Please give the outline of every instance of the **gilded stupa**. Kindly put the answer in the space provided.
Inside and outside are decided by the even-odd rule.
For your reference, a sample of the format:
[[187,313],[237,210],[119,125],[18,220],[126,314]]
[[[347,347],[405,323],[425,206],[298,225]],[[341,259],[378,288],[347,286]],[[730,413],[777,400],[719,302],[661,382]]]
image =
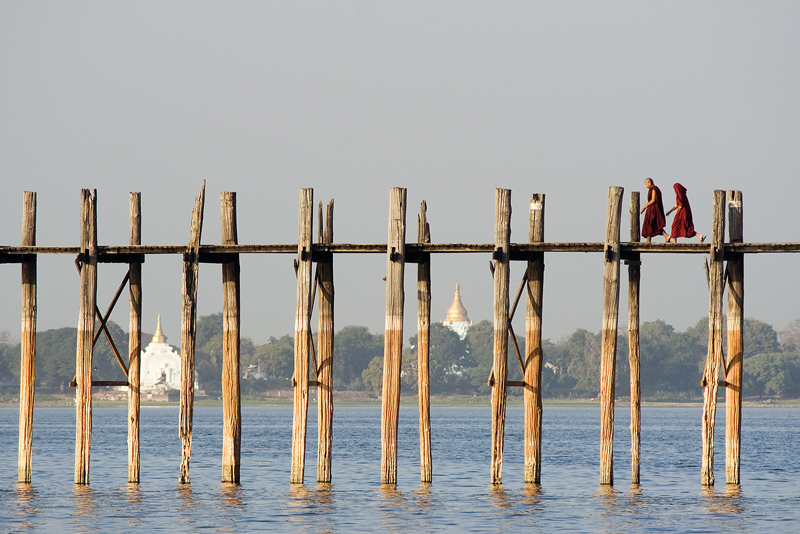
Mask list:
[[461,339],[465,338],[469,328],[473,323],[469,319],[466,308],[462,305],[460,294],[460,288],[458,283],[456,283],[453,302],[447,312],[446,317],[441,323],[446,326],[458,334]]

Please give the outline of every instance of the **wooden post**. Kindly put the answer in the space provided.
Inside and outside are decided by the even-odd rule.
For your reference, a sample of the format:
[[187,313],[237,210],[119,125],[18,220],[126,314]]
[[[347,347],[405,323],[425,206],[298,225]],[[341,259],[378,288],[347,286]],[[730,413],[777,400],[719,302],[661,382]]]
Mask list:
[[[139,431],[140,427],[140,378],[141,356],[141,312],[142,308],[141,263],[135,262],[129,264],[129,358],[128,371],[129,393],[128,416],[128,481],[132,483],[138,483],[140,479]],[[141,245],[141,193],[130,193],[130,245]]]
[[298,244],[298,257],[296,262],[297,282],[297,297],[294,346],[294,374],[293,378],[294,398],[292,453],[290,480],[291,484],[303,484],[304,473],[309,384],[309,358],[311,338],[310,334],[312,279],[312,251],[311,247],[313,235],[313,188],[300,190]]
[[[240,263],[238,254],[232,254],[222,265],[223,305],[223,354],[222,377],[223,417],[222,478],[223,483],[240,483],[241,422],[240,367]],[[238,245],[236,202],[236,192],[221,192],[221,245]]]
[[[318,403],[318,452],[317,481],[323,483],[331,483],[332,459],[333,405],[332,384],[332,372],[334,345],[334,296],[333,255],[331,254],[317,262],[317,270],[319,281],[318,317],[319,321],[318,339],[319,355],[319,369],[317,373],[318,387],[317,393]],[[332,199],[327,205],[324,228],[319,237],[320,243],[333,244],[333,212],[334,204]],[[323,223],[321,202],[319,208],[319,225]]]
[[[18,468],[18,483],[30,483],[32,476],[32,435],[36,362],[37,272],[37,255],[29,255],[21,266],[22,288],[21,354],[20,369],[20,394]],[[36,246],[36,192],[24,192],[21,246]]]
[[494,295],[493,299],[494,323],[494,332],[491,403],[492,421],[491,431],[492,437],[490,479],[492,484],[501,484],[503,455],[507,380],[507,369],[509,298],[509,276],[510,270],[509,251],[511,228],[511,191],[507,189],[496,189],[495,240],[493,279]]
[[382,391],[382,439],[381,484],[397,484],[397,447],[400,393],[400,377],[402,358],[404,291],[405,243],[406,203],[406,188],[392,188],[390,192],[390,213],[388,231],[387,254],[385,342]]
[[600,485],[613,485],[613,443],[616,359],[619,294],[621,201],[623,187],[610,187],[609,191],[607,217],[607,228],[604,253],[604,309],[601,348],[600,375],[601,432],[600,445]]
[[81,192],[81,253],[79,257],[80,267],[80,300],[76,355],[76,438],[74,483],[79,484],[89,484],[90,453],[92,422],[92,400],[91,395],[93,342],[94,334],[97,284],[97,264],[96,191],[92,192],[84,188]]
[[179,431],[182,442],[182,456],[179,480],[181,484],[190,484],[189,464],[191,455],[194,389],[196,329],[197,309],[197,292],[199,257],[199,251],[202,229],[204,206],[205,182],[204,180],[200,195],[196,198],[191,220],[190,239],[184,257],[182,288],[181,373],[180,414],[180,426]]
[[[528,261],[527,270],[526,347],[524,400],[525,436],[524,455],[525,483],[541,484],[541,450],[542,428],[542,373],[543,363],[542,340],[543,285],[544,281],[544,253],[539,253],[535,259]],[[540,243],[544,241],[545,194],[533,194],[531,197],[529,219],[529,243]]]
[[[744,283],[744,255],[740,253],[728,259],[727,265],[728,281],[727,336],[727,349],[728,361],[726,377],[726,483],[731,484],[740,484],[740,457],[742,402],[743,352]],[[741,191],[728,191],[729,243],[743,243],[743,222],[742,195]]]
[[[626,262],[628,266],[628,335],[630,378],[631,438],[631,478],[632,484],[640,484],[641,411],[640,366],[640,346],[639,337],[640,317],[639,313],[640,279],[641,262],[639,253],[634,253]],[[630,216],[630,242],[640,242],[640,200],[638,191],[633,191],[631,195]]]
[[701,435],[702,439],[701,484],[708,487],[714,484],[713,464],[714,456],[714,430],[720,361],[724,358],[722,348],[722,304],[724,289],[724,269],[725,191],[715,190],[714,195],[712,230],[710,249],[709,286],[710,303],[709,308],[709,333],[707,357],[703,376],[704,396],[704,404]]
[[[417,301],[417,318],[418,338],[417,343],[418,359],[417,363],[418,379],[420,454],[420,474],[422,483],[432,483],[431,425],[430,414],[429,344],[430,330],[431,285],[431,271],[430,254],[420,259],[418,264]],[[420,207],[420,214],[418,220],[418,243],[431,243],[430,231],[426,213],[426,204],[424,200]]]

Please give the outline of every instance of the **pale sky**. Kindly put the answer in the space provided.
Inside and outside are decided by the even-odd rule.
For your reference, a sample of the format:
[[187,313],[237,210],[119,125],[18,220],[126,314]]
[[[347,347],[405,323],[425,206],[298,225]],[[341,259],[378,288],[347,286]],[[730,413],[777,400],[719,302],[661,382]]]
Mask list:
[[[709,233],[713,189],[742,189],[746,242],[800,241],[796,207],[800,192],[800,2],[600,1],[596,2],[346,1],[330,2],[26,2],[0,1],[0,245],[19,245],[23,190],[38,192],[38,245],[78,245],[80,188],[98,189],[99,244],[120,245],[128,243],[128,191],[141,191],[144,244],[187,244],[192,206],[204,179],[207,183],[203,244],[219,243],[219,192],[237,191],[240,244],[296,243],[299,188],[314,187],[315,202],[335,199],[335,242],[376,243],[386,242],[389,188],[408,188],[408,241],[415,241],[419,202],[426,199],[433,242],[492,242],[495,187],[512,189],[512,242],[526,242],[530,193],[546,193],[545,238],[549,241],[602,242],[608,186],[623,186],[626,214],[631,190],[644,191],[643,178],[651,176],[662,189],[667,207],[674,203],[673,182],[687,186],[698,232]],[[556,340],[580,327],[599,332],[602,316],[602,255],[553,253],[546,256],[543,336]],[[293,331],[296,289],[291,255],[242,255],[242,333],[258,343]],[[642,264],[642,321],[663,319],[681,331],[708,314],[708,296],[701,255],[648,255]],[[746,314],[780,328],[800,316],[800,255],[759,255],[745,258]],[[384,331],[384,255],[336,256],[336,330],[353,323]],[[457,280],[471,320],[492,319],[492,286],[486,254],[433,256],[433,320],[443,320]],[[180,344],[181,257],[149,257],[143,268],[144,330],[152,333],[159,312],[170,343]],[[78,279],[71,256],[44,256],[39,259],[38,329],[78,325]],[[20,306],[19,265],[0,266],[0,328],[19,338]],[[202,264],[199,277],[199,314],[222,311],[220,265]],[[100,265],[98,306],[104,311],[124,273],[124,266]],[[406,340],[416,332],[415,265],[406,269]],[[122,302],[113,318],[127,330],[127,304]],[[620,324],[626,324],[625,277],[623,268]],[[515,293],[524,265],[512,268],[511,290]],[[628,236],[627,216],[623,215],[623,240]],[[521,312],[515,330],[524,331]]]

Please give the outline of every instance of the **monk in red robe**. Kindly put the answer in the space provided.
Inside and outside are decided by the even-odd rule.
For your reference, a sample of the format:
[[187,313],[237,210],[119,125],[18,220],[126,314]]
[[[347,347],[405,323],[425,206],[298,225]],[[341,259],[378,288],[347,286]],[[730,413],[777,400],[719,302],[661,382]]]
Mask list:
[[668,216],[675,210],[675,215],[672,224],[672,233],[671,238],[676,243],[678,237],[684,237],[689,238],[697,236],[701,244],[705,241],[705,236],[696,232],[694,228],[691,209],[688,198],[686,194],[687,189],[679,183],[675,183],[673,187],[676,195],[676,204],[665,214]]
[[661,192],[659,188],[655,185],[652,179],[648,177],[645,181],[645,184],[648,189],[648,201],[639,213],[645,213],[641,231],[642,236],[646,238],[646,242],[650,243],[652,237],[663,235],[668,243],[671,236],[664,231],[666,224],[666,217],[664,211]]

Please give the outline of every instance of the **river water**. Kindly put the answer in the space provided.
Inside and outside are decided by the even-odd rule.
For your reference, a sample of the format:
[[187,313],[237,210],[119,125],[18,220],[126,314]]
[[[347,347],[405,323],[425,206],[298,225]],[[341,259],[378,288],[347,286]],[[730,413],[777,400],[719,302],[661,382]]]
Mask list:
[[715,472],[718,484],[709,490],[700,487],[700,407],[644,407],[642,417],[642,483],[638,488],[630,485],[629,407],[616,409],[614,489],[599,486],[599,407],[545,407],[541,488],[526,486],[522,478],[522,408],[508,408],[502,487],[489,485],[490,412],[488,407],[432,407],[434,479],[431,485],[419,484],[417,408],[401,407],[397,487],[380,486],[380,407],[336,407],[334,417],[333,485],[316,484],[316,421],[314,405],[309,412],[309,433],[305,486],[289,485],[292,407],[243,407],[241,486],[220,484],[222,409],[215,407],[195,407],[191,485],[179,486],[180,445],[177,407],[141,408],[141,484],[127,485],[126,408],[94,408],[90,485],[78,488],[72,483],[74,462],[74,409],[40,407],[35,410],[33,485],[16,485],[18,410],[0,407],[0,532],[248,532],[252,531],[331,532],[513,532],[526,530],[591,532],[800,532],[800,408],[745,408],[743,414],[742,485],[727,487],[724,482],[724,406],[718,412]]

